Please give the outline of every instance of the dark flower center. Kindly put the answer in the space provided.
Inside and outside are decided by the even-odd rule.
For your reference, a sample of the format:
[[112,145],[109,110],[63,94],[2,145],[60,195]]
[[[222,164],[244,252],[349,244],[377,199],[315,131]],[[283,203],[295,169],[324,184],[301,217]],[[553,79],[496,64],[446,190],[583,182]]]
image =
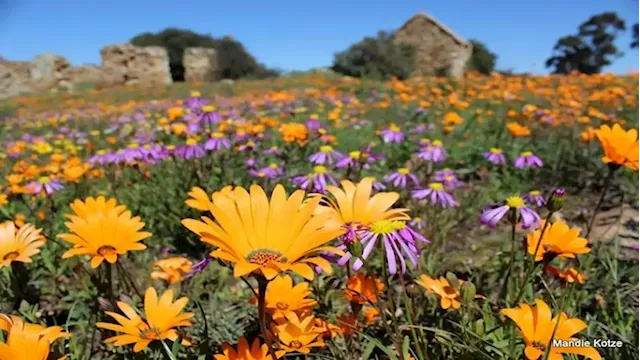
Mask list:
[[112,255],[116,254],[116,248],[112,246],[108,245],[106,245],[100,247],[97,252],[99,255],[104,256]]
[[260,250],[252,251],[247,257],[247,261],[251,263],[260,265],[262,266],[267,264],[270,262],[281,262],[286,261],[286,258],[280,253],[276,251],[266,249],[264,250]]
[[290,343],[290,347],[294,349],[298,349],[302,347],[303,346],[301,342],[296,340],[294,340]]
[[20,255],[19,252],[15,251],[13,251],[8,253],[3,256],[3,260],[13,261],[14,260]]

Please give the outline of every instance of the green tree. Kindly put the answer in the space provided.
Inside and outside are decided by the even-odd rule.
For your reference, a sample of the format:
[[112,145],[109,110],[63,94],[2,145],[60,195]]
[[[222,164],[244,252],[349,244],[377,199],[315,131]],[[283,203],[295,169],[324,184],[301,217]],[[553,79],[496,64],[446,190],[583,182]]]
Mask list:
[[352,45],[347,49],[334,55],[334,61],[332,66],[332,70],[347,75],[357,77],[365,77],[388,78],[394,76],[401,79],[407,78],[413,70],[415,66],[415,49],[411,45],[395,42],[392,35],[388,32],[380,31],[376,37],[366,37],[358,43]]
[[477,40],[473,39],[469,41],[472,44],[473,48],[471,56],[467,64],[467,69],[477,71],[483,74],[487,74],[491,73],[494,69],[496,64],[497,55],[489,50],[485,44]]
[[577,34],[561,37],[553,48],[553,54],[545,63],[546,67],[552,68],[553,73],[566,74],[572,71],[577,71],[588,74],[599,73],[603,67],[611,64],[613,59],[622,55],[618,50],[614,43],[617,33],[626,29],[624,20],[620,19],[615,12],[606,12],[594,16],[579,26]]
[[166,48],[168,52],[171,73],[174,81],[184,81],[184,67],[182,63],[183,55],[186,48],[193,47],[215,48],[220,74],[223,78],[236,79],[243,77],[265,77],[278,75],[275,71],[267,69],[264,65],[260,64],[245,48],[241,43],[228,36],[217,40],[208,34],[200,34],[189,30],[174,28],[168,28],[157,33],[145,32],[134,37],[129,41],[135,46],[161,46]]

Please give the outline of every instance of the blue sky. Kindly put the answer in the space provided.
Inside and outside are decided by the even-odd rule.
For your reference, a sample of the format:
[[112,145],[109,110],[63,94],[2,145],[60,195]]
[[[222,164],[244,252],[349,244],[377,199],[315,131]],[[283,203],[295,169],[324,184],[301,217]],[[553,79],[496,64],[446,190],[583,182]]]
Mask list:
[[[180,1],[118,0],[0,0],[0,55],[10,60],[27,60],[40,53],[51,52],[65,56],[75,65],[100,62],[99,51],[102,46],[127,41],[136,34],[147,31],[158,31],[169,26],[185,28],[217,37],[229,34],[240,41],[262,62],[269,66],[289,70],[301,70],[330,65],[334,54],[368,35],[373,35],[379,30],[395,30],[417,11],[427,12],[464,37],[478,39],[499,55],[498,68],[522,72],[545,73],[544,63],[558,37],[576,32],[578,25],[594,14],[606,11],[615,11],[626,21],[629,28],[638,21],[638,0],[548,0],[526,1],[486,0],[482,1],[356,0],[297,1],[291,0],[252,1],[184,0]],[[626,55],[605,70],[620,73],[638,69],[638,50],[629,50],[630,30],[619,36],[618,41]]]

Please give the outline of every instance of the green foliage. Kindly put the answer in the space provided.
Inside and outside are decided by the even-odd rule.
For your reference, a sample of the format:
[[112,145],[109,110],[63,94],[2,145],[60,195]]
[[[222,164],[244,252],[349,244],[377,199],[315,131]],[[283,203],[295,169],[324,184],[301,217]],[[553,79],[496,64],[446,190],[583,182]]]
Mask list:
[[277,72],[267,68],[256,60],[245,48],[241,43],[227,36],[218,40],[207,34],[201,34],[188,30],[173,28],[168,28],[157,33],[143,33],[132,38],[130,42],[137,46],[161,46],[166,48],[168,52],[172,77],[174,81],[184,81],[184,74],[185,70],[182,62],[185,49],[191,47],[215,48],[221,78],[234,79],[245,77],[262,78],[276,76]]
[[265,78],[277,76],[278,72],[268,68],[258,62],[245,48],[241,43],[229,37],[225,37],[215,41],[215,47],[217,52],[218,62],[221,78],[230,79],[236,79],[245,77],[254,78]]
[[366,37],[358,43],[352,45],[346,50],[335,54],[332,70],[349,76],[360,77],[386,78],[395,77],[402,79],[408,78],[415,66],[415,49],[409,44],[395,42],[391,33],[380,31],[376,37]]
[[624,21],[615,12],[607,12],[593,16],[578,27],[578,34],[561,37],[553,48],[553,54],[545,63],[546,67],[552,68],[553,73],[567,74],[573,71],[588,74],[599,73],[603,67],[610,65],[613,59],[622,55],[618,50],[614,43],[617,33],[626,29]]
[[469,41],[472,44],[473,48],[471,56],[467,64],[467,70],[473,70],[479,72],[483,74],[490,74],[494,69],[496,64],[497,56],[495,53],[491,52],[485,44],[477,40],[474,39]]
[[638,48],[639,42],[639,24],[637,23],[633,25],[632,30],[632,41],[630,45],[631,48]]

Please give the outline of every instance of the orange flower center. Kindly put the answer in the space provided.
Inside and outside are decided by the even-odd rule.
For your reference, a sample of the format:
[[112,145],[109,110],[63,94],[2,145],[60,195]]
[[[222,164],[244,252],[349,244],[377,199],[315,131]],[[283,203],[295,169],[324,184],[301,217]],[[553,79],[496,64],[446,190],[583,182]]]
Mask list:
[[147,328],[140,331],[140,337],[149,340],[154,340],[159,338],[159,331],[155,328]]
[[257,250],[250,253],[247,258],[247,261],[251,263],[256,264],[263,266],[271,262],[279,262],[286,261],[283,255],[279,253],[272,250]]
[[296,340],[294,340],[290,343],[290,347],[294,349],[298,349],[302,347],[303,346],[301,342]]
[[536,341],[531,344],[531,345],[537,349],[543,352],[545,351],[545,345],[537,341]]
[[117,254],[115,247],[108,245],[103,245],[105,246],[101,246],[98,250],[97,253],[102,256],[114,255]]
[[286,310],[290,307],[289,306],[287,303],[283,302],[277,302],[276,307],[277,309],[281,311]]
[[13,261],[14,260],[19,256],[19,252],[15,251],[13,251],[8,253],[3,256],[3,260]]

